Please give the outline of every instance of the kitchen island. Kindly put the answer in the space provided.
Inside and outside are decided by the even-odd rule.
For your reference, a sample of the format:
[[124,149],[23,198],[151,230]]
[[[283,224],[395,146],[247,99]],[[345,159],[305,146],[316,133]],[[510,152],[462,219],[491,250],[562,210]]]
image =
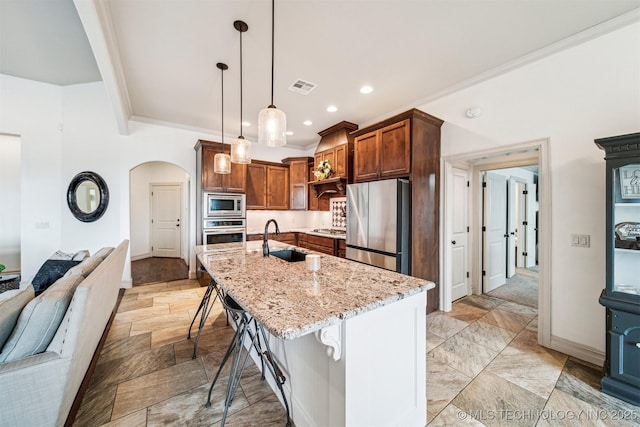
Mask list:
[[[321,269],[315,273],[308,271],[304,262],[290,263],[274,256],[262,257],[262,241],[249,242],[199,246],[195,248],[196,255],[211,277],[269,333],[269,343],[274,356],[286,379],[284,387],[296,426],[424,426],[426,422],[426,325],[426,290],[434,287],[434,283],[321,253]],[[307,253],[311,251],[274,241],[269,241],[270,250],[293,249]],[[276,391],[276,385],[268,374],[271,387]]]

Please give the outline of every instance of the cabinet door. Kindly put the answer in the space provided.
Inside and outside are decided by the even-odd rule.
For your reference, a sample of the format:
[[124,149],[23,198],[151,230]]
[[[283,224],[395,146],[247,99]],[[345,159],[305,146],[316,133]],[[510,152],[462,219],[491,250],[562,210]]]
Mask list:
[[209,147],[202,147],[202,191],[219,192],[223,191],[223,175],[214,173],[214,156],[220,151]]
[[403,175],[409,174],[411,165],[410,150],[410,120],[405,120],[386,127],[379,130],[380,157],[380,177],[385,177]]
[[267,175],[266,177],[267,170],[265,165],[255,163],[247,164],[246,171],[246,199],[247,209],[266,209],[267,205],[266,191],[267,179]]
[[354,139],[354,182],[374,179],[379,175],[379,141],[377,135],[376,131],[362,135]]
[[294,160],[289,163],[290,195],[290,209],[295,210],[307,210],[307,205],[308,187],[307,182],[308,164],[307,160]]
[[348,157],[347,148],[347,144],[343,144],[335,147],[335,165],[334,169],[336,174],[336,176],[340,177],[347,178],[347,163]]
[[235,164],[235,163],[231,165],[231,173],[223,176],[223,186],[225,191],[229,192],[240,193],[244,193],[246,190],[246,177],[247,165],[243,164]]
[[332,172],[333,170],[333,175],[330,177],[335,177],[336,175],[336,167],[335,154],[334,149],[329,149],[331,150],[326,150],[322,152],[323,158],[323,160],[328,161],[331,166]]
[[317,178],[312,174],[316,171],[319,164],[323,159],[323,154],[321,151],[320,153],[316,153],[314,156],[314,164],[312,169],[311,176],[313,180],[317,180]]
[[284,210],[289,209],[289,171],[287,167],[273,166],[267,166],[267,209],[282,209]]

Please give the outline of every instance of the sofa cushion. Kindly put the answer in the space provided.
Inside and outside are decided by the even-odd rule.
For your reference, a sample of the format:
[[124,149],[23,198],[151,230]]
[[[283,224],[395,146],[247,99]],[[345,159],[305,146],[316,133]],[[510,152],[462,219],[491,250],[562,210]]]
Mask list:
[[13,330],[20,314],[22,310],[34,297],[34,287],[30,285],[22,289],[17,289],[4,292],[0,294],[0,349],[2,348]]
[[43,292],[59,279],[65,275],[69,269],[79,264],[80,261],[57,259],[48,259],[40,268],[32,281],[36,296]]
[[104,247],[94,254],[94,257],[103,258],[103,259],[107,257],[114,249],[113,247]]
[[71,275],[60,279],[46,291],[30,301],[21,312],[16,325],[0,354],[0,363],[19,359],[45,351],[56,332],[66,312],[78,284],[83,280],[83,276]]
[[86,278],[104,259],[94,256],[91,257],[87,258],[81,262],[77,265],[69,269],[65,275],[66,276],[76,275],[80,275]]

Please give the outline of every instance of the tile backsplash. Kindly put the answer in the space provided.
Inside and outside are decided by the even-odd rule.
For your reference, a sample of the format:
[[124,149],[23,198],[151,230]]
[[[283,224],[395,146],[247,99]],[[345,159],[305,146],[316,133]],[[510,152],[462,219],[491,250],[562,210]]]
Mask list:
[[341,197],[339,198],[331,198],[330,203],[330,210],[332,223],[331,226],[333,228],[346,229],[346,209],[347,201],[346,197]]

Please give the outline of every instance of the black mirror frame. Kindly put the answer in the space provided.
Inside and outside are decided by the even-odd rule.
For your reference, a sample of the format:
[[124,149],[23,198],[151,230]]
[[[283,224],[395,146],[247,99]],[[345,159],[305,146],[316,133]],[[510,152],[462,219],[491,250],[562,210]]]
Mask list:
[[[109,191],[106,183],[101,176],[94,172],[86,171],[77,174],[70,183],[67,192],[67,203],[70,210],[75,218],[83,222],[92,222],[98,220],[105,212],[108,206],[109,198]],[[80,210],[77,203],[76,192],[79,185],[85,181],[91,181],[98,187],[100,194],[100,202],[96,209],[93,212],[87,213]]]

